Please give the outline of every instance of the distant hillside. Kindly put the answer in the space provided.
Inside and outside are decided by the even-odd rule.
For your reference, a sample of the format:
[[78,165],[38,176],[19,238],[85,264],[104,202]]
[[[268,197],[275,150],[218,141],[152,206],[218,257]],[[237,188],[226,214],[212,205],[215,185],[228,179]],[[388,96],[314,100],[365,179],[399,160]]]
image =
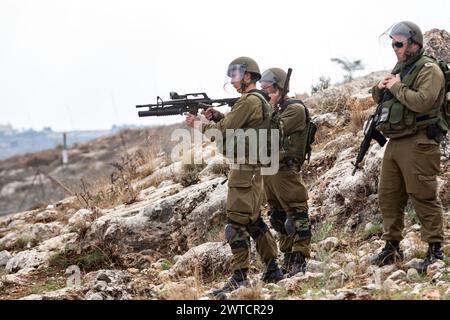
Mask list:
[[[50,149],[62,144],[62,139],[63,133],[53,131],[50,127],[40,131],[36,131],[31,129],[25,131],[23,130],[18,130],[9,125],[4,125],[0,124],[0,160],[6,159],[13,156],[33,152],[41,151],[46,149]],[[99,137],[113,134],[118,132],[122,128],[114,127],[109,130],[83,131],[73,131],[67,132],[67,142],[69,146],[78,143],[95,139]]]
[[[49,131],[34,135],[29,133],[30,142],[33,139],[42,146],[41,136],[47,137],[50,141],[52,134],[59,137],[55,142],[54,147],[37,152],[18,155],[0,161],[0,215],[27,209],[62,199],[71,194],[62,185],[69,189],[74,193],[80,191],[80,184],[82,180],[88,183],[102,179],[109,179],[115,168],[113,164],[121,161],[122,157],[126,156],[127,152],[133,152],[137,147],[147,149],[162,137],[170,137],[170,130],[179,125],[158,128],[124,129],[113,134],[113,131],[105,132],[105,136],[94,139],[87,139],[89,133],[79,132],[75,135],[68,133],[68,139],[71,144],[68,151],[69,163],[64,169],[61,165],[61,146],[62,134]],[[76,143],[70,136],[80,139],[89,140],[84,142]],[[165,147],[170,148],[170,142],[166,142]],[[24,132],[22,136],[27,136]]]

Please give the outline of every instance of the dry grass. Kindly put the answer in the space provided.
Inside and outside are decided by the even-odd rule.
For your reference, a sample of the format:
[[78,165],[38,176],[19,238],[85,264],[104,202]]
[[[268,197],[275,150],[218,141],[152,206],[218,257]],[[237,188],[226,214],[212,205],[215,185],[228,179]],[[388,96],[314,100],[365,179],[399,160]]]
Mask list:
[[231,298],[239,300],[263,300],[262,292],[263,286],[263,282],[258,280],[252,282],[247,286],[246,287],[242,287],[235,291],[231,293]]
[[[80,179],[80,183],[75,193],[77,201],[65,205],[65,208],[61,208],[61,212],[65,212],[69,209],[92,208],[98,207],[103,208],[111,208],[120,204],[130,204],[137,201],[139,193],[141,187],[136,187],[139,181],[153,174],[156,168],[157,155],[160,151],[163,144],[172,145],[166,140],[170,137],[170,133],[155,136],[154,132],[166,131],[164,128],[144,130],[138,134],[145,136],[140,138],[146,142],[146,146],[128,146],[129,141],[135,139],[136,132],[128,130],[124,130],[118,134],[114,141],[118,148],[121,149],[121,155],[119,160],[110,164],[114,169],[110,176],[96,179],[84,178]],[[81,153],[90,151],[91,146],[87,144],[83,144],[78,147]],[[151,183],[155,185],[158,181],[155,178]],[[33,158],[28,161],[34,161]]]
[[115,169],[108,179],[100,179],[93,183],[88,183],[81,180],[81,192],[77,193],[77,197],[80,203],[85,207],[93,208],[91,207],[110,208],[122,204],[132,204],[138,200],[139,191],[146,188],[159,185],[165,178],[160,175],[155,175],[150,180],[143,184],[138,183],[153,174],[157,167],[157,162],[163,161],[166,166],[169,162],[165,152],[165,159],[157,158],[158,152],[161,148],[161,144],[154,144],[155,138],[152,138],[153,143],[150,142],[149,137],[146,137],[148,146],[144,148],[139,148],[133,152],[124,151],[119,162],[110,163]]
[[205,165],[203,164],[186,164],[184,165],[183,166],[183,170],[181,176],[177,179],[178,181],[176,182],[180,182],[183,187],[187,187],[191,185],[198,184],[196,183],[200,182],[200,177],[199,173],[204,169]]
[[[21,285],[5,281],[2,287],[0,285],[0,300],[13,300],[33,294],[39,294],[64,288],[66,284],[66,277],[64,274],[64,270],[55,270],[51,268],[47,268],[37,271],[33,271],[27,274],[27,282],[23,285]],[[2,279],[3,274],[6,275],[6,271],[0,268],[0,282]]]
[[334,236],[335,232],[334,227],[335,229],[335,222],[330,219],[327,219],[317,224],[312,226],[312,237],[311,242],[313,243],[317,243],[329,237]]
[[201,296],[204,291],[203,283],[201,275],[201,269],[199,265],[195,263],[194,270],[194,276],[190,278],[186,279],[184,283],[173,286],[169,285],[168,289],[164,291],[162,298],[169,300],[198,300]]
[[211,172],[214,174],[218,175],[222,175],[226,174],[229,170],[229,165],[224,162],[220,163],[213,163],[211,166]]
[[187,187],[191,185],[197,184],[200,180],[200,172],[207,166],[203,159],[199,164],[195,163],[195,156],[192,150],[191,152],[190,157],[190,162],[186,163],[183,163],[182,171],[181,176],[178,177],[174,175],[172,177],[174,182],[181,183],[182,187]]
[[18,239],[10,246],[7,249],[11,251],[18,251],[16,252],[22,251],[26,249],[32,248],[37,246],[42,240],[39,236],[34,238],[26,236],[23,236]]
[[139,149],[133,154],[124,153],[121,158],[120,162],[110,164],[115,168],[109,179],[99,179],[92,183],[82,180],[80,187],[81,191],[76,194],[78,200],[83,207],[88,208],[100,207],[101,208],[110,208],[120,204],[131,204],[136,202],[140,191],[135,186],[136,182],[150,175],[154,172],[154,155],[148,152],[146,153]]
[[49,261],[49,266],[58,270],[63,270],[72,265],[78,265],[84,272],[93,271],[101,269],[110,269],[122,267],[122,256],[117,252],[113,246],[105,242],[98,242],[97,244],[91,243],[87,248],[80,248],[77,250],[65,250],[52,256]]
[[326,91],[319,93],[319,99],[315,108],[316,113],[325,113],[336,112],[342,115],[347,110],[347,106],[350,99],[351,89],[346,87],[336,89],[338,88],[332,88]]
[[347,105],[350,121],[350,128],[351,132],[355,135],[361,130],[363,129],[364,122],[366,121],[369,116],[371,112],[371,108],[373,107],[373,102],[371,98],[360,99],[358,98],[350,98]]
[[141,185],[142,189],[147,189],[151,187],[153,187],[157,188],[161,183],[162,182],[166,180],[166,177],[160,174],[154,174],[150,177],[151,178],[147,180]]

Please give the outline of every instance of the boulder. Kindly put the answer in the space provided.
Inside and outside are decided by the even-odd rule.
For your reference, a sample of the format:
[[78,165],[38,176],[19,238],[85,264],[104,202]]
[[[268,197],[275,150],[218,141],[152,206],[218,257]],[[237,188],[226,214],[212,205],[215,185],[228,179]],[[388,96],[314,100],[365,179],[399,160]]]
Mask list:
[[326,251],[331,251],[336,248],[339,244],[340,242],[338,238],[334,237],[329,237],[319,242],[319,248]]
[[4,267],[12,257],[12,256],[8,251],[4,250],[2,251],[0,251],[0,267]]
[[178,276],[193,276],[197,268],[204,280],[218,273],[228,273],[229,271],[232,255],[228,244],[225,244],[221,242],[209,242],[190,249],[185,254],[178,258],[175,264],[170,270],[171,274]]
[[132,298],[131,293],[132,289],[130,284],[131,276],[127,271],[119,270],[99,270],[89,277],[87,277],[92,279],[86,283],[84,291],[88,290],[85,296],[85,300],[128,300]]
[[29,268],[35,268],[45,263],[50,258],[50,254],[47,252],[40,252],[35,249],[31,249],[33,250],[28,250],[20,252],[11,258],[6,265],[6,270],[10,273],[14,273],[22,269]]

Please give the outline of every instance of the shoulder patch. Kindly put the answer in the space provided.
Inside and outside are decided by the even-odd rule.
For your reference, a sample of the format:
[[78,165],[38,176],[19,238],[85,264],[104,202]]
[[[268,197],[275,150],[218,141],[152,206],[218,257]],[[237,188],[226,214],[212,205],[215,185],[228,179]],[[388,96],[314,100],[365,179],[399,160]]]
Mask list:
[[433,65],[433,63],[429,62],[428,62],[424,64],[424,67],[432,67]]

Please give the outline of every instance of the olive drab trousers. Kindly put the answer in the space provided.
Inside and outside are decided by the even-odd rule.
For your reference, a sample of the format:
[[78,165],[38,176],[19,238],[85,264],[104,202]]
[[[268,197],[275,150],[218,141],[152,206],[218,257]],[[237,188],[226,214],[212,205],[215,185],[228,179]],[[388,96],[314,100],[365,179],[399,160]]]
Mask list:
[[390,139],[386,148],[383,159],[379,189],[379,203],[383,218],[383,225],[384,229],[383,240],[401,241],[403,237],[402,233],[404,226],[404,212],[409,196],[421,225],[421,236],[422,240],[429,243],[436,242],[443,242],[443,210],[437,194],[437,176],[440,170],[440,145],[434,140],[428,138],[423,130],[414,135],[396,139]]
[[260,211],[262,202],[262,177],[260,173],[260,167],[256,165],[232,165],[228,178],[227,213],[228,223],[225,229],[225,236],[230,246],[233,255],[231,265],[231,270],[246,269],[249,267],[250,259],[250,237],[253,238],[256,244],[256,249],[262,260],[266,264],[277,257],[278,251],[276,242],[268,227],[262,219]]
[[[300,252],[306,257],[310,257],[310,242],[311,236],[309,219],[307,214],[308,212],[308,193],[300,173],[300,166],[289,167],[284,164],[280,164],[280,168],[277,174],[264,176],[264,188],[269,206],[271,211],[271,222],[274,229],[278,232],[279,238],[280,251],[284,253],[295,252]],[[288,236],[284,229],[284,223],[287,213],[300,213],[296,220],[296,234],[293,236]]]

